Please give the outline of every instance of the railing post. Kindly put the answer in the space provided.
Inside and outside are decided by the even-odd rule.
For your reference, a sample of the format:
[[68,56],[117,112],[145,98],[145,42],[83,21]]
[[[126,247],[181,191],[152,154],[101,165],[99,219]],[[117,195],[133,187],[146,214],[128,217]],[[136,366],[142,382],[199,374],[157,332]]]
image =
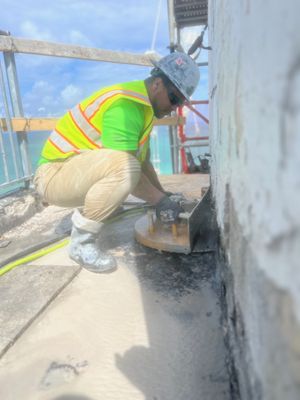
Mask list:
[[[184,128],[183,125],[179,125],[178,128],[178,134],[180,141],[180,145],[181,145],[180,149],[181,161],[181,166],[182,172],[186,173],[190,172],[189,171],[185,150],[185,149],[183,146],[184,142],[186,141],[186,137],[184,132]],[[183,116],[183,106],[181,106],[177,108],[178,116],[184,117]]]
[[[2,69],[2,64],[0,61],[0,89],[2,96],[4,105],[5,117],[7,128],[10,143],[11,147],[12,159],[14,167],[16,178],[20,178],[20,172],[18,166],[16,150],[15,143],[13,136],[13,130],[10,113],[8,99],[7,97],[5,83],[3,74]],[[5,154],[4,147],[3,147],[4,154],[3,160],[6,165],[7,172],[6,176],[6,180],[9,181],[8,163],[6,162],[8,161],[7,154]],[[2,134],[2,128],[1,130],[1,136]],[[4,146],[4,142],[3,145]]]
[[178,151],[179,145],[178,146],[177,127],[175,126],[170,126],[169,129],[169,137],[171,150],[172,168],[174,174],[176,174],[180,172],[179,169],[179,155]]
[[[14,52],[3,52],[7,79],[8,83],[10,97],[12,106],[13,116],[16,117],[23,117],[24,115],[19,86],[17,73]],[[25,180],[25,187],[28,188],[29,186],[31,174],[31,166],[28,148],[28,144],[27,135],[25,132],[17,132],[17,140],[19,147],[21,157],[21,161],[23,172],[24,177],[28,179]]]

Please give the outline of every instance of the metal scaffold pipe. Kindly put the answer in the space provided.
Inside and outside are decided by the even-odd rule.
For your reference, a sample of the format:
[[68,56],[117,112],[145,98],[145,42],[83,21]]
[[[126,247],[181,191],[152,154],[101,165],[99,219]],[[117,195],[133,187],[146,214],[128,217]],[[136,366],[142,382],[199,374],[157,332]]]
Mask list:
[[[15,173],[18,178],[19,178],[19,172],[17,163],[17,159],[14,141],[13,138],[13,131],[8,102],[6,91],[2,67],[0,62],[0,88],[2,95],[4,105],[5,115],[5,119],[7,127],[9,138],[10,143],[12,152],[12,156]],[[4,163],[5,167],[5,172],[7,168],[7,162],[6,158],[3,158]],[[5,174],[6,179],[9,180],[8,171]],[[3,154],[5,154],[4,149],[4,143],[3,145],[3,150]],[[1,130],[1,136],[2,134],[2,128]]]
[[[13,52],[4,52],[4,59],[9,90],[11,101],[13,113],[14,117],[23,117],[24,115],[20,92],[16,66],[14,54]],[[31,166],[29,153],[28,148],[28,143],[27,136],[25,132],[18,132],[17,138],[21,156],[21,159],[24,177],[29,179],[31,175]],[[27,182],[25,187],[29,187],[29,182]]]
[[174,5],[174,1],[172,0],[168,0],[168,13],[169,19],[168,17],[169,23],[169,35],[170,47],[171,49],[174,48],[175,44],[175,24]]

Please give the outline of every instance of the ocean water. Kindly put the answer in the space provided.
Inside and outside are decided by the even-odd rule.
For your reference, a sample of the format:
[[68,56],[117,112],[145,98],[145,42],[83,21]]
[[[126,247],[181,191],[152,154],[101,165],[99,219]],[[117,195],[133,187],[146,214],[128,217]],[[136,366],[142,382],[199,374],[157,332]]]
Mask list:
[[[11,141],[8,133],[4,133],[2,137],[8,170],[9,180],[13,180],[23,175],[22,172],[21,159],[20,154],[18,150],[17,139],[17,134],[13,133],[12,136],[12,140],[15,146],[17,170],[16,170],[14,162],[12,147]],[[40,154],[44,143],[49,135],[49,132],[31,132],[27,134],[28,142],[28,149],[29,155],[31,162],[31,166],[33,173],[36,169]],[[6,182],[5,171],[4,167],[3,154],[0,154],[0,184]],[[14,184],[4,188],[0,188],[0,195],[17,188],[22,184]]]
[[[168,127],[160,126],[162,127],[155,127],[152,133],[150,145],[151,147],[151,157],[153,165],[158,173],[164,175],[172,174],[172,165]],[[28,142],[28,148],[31,164],[32,172],[35,173],[42,148],[50,133],[51,132],[31,132],[27,134]],[[17,178],[18,174],[22,177],[22,169],[20,161],[20,154],[17,153],[17,173],[14,166],[14,165],[9,135],[4,132],[3,137],[4,146],[8,167],[9,179],[12,180]],[[0,185],[6,181],[2,154],[0,154]],[[202,154],[208,150],[207,148],[197,148],[195,151],[192,147],[191,151],[195,159],[196,159],[200,152]],[[18,187],[18,184],[3,188],[0,187],[0,196]],[[13,133],[13,140],[17,149],[17,134]],[[203,135],[208,134],[204,132]]]

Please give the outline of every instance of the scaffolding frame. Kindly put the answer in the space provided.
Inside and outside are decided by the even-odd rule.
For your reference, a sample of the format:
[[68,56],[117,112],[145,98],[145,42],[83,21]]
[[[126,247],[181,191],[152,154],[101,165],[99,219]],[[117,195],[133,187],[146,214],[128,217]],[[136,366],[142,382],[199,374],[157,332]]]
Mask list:
[[[192,26],[207,25],[208,15],[208,0],[168,0],[168,11],[170,51],[172,52],[182,49],[181,42],[181,29]],[[187,173],[189,172],[186,154],[185,152],[186,142],[191,140],[199,142],[192,145],[194,147],[208,146],[209,136],[201,136],[191,137],[186,135],[184,128],[182,125],[177,127],[171,126],[169,128],[169,136],[171,152],[171,156],[173,173],[178,173],[182,172]],[[189,104],[185,105],[208,125],[210,121],[192,105],[201,104],[208,104],[208,100],[203,100],[201,101],[193,101]],[[179,117],[183,117],[183,107],[178,107],[177,114]],[[199,67],[208,66],[208,63],[197,63]]]
[[[4,118],[0,118],[0,161],[3,165],[5,183],[0,183],[0,189],[10,187],[14,187],[17,183],[24,187],[28,188],[33,177],[31,165],[31,161],[28,149],[28,143],[27,132],[34,131],[51,131],[54,127],[58,119],[56,118],[25,118],[24,116],[21,96],[19,86],[17,70],[15,59],[15,53],[30,54],[56,57],[71,58],[82,60],[98,61],[152,67],[153,58],[160,58],[153,54],[149,55],[115,51],[58,43],[35,40],[15,38],[6,31],[0,30],[0,50],[3,54],[4,64],[0,59],[0,89],[4,106]],[[153,121],[155,125],[167,125],[176,127],[185,122],[184,118],[175,116]],[[11,178],[9,174],[8,161],[12,154],[14,169],[16,178]],[[10,145],[10,152],[5,152],[4,141],[4,132],[9,133]]]

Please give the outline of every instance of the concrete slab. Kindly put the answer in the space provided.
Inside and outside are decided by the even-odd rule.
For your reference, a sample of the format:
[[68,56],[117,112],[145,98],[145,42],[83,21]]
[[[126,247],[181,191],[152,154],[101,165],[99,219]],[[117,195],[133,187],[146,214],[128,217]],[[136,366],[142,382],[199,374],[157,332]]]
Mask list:
[[14,260],[31,253],[39,249],[57,241],[65,237],[69,234],[71,227],[71,218],[72,210],[70,209],[53,206],[49,206],[44,209],[25,222],[21,225],[6,233],[2,236],[2,240],[8,241],[10,243],[5,248],[1,248],[0,261],[0,267],[5,265]]
[[59,264],[32,266],[25,265],[20,266],[1,277],[0,282],[0,357],[10,347],[31,323],[72,279],[79,272],[80,268],[78,265],[69,265],[67,269],[63,267]]
[[[2,356],[0,363],[0,398],[7,400],[23,399],[28,400],[138,400],[142,399],[161,400],[225,400],[230,399],[225,350],[220,322],[221,313],[218,301],[218,283],[215,264],[214,253],[183,255],[164,253],[146,248],[135,242],[133,229],[137,216],[123,218],[107,226],[105,246],[118,259],[119,269],[111,274],[98,275],[82,270],[68,258],[66,247],[35,261],[30,265],[19,267],[0,279],[0,309]],[[196,176],[194,186],[200,194],[201,186]],[[173,184],[178,188],[178,181]]]
[[[164,253],[145,248],[133,240],[133,229],[135,218],[130,217],[110,225],[107,230],[107,246],[118,259],[119,269],[112,274],[102,275],[93,274],[83,270],[52,302],[0,360],[0,398],[11,400],[21,398],[25,400],[64,400],[68,399],[95,400],[138,400],[143,399],[188,400],[225,400],[229,399],[229,387],[226,366],[226,356],[220,324],[220,310],[215,290],[216,282],[213,254],[187,256]],[[60,250],[59,259],[62,264],[68,265],[67,248]],[[38,262],[55,264],[58,259],[48,256]]]
[[[49,206],[34,214],[32,210],[30,215],[35,214],[28,220],[29,214],[19,222],[25,222],[0,236],[0,268],[15,259],[23,255],[34,252],[39,248],[50,244],[65,237],[69,234],[71,227],[71,219],[72,209],[53,206]],[[167,190],[175,192],[183,192],[188,199],[201,198],[201,187],[209,185],[209,176],[205,174],[197,174],[189,175],[187,180],[187,175],[176,174],[178,175],[164,175],[159,177],[162,184]],[[13,219],[18,207],[11,207],[14,197],[2,199],[0,203],[0,208],[6,206],[9,210],[9,218]],[[20,204],[26,204],[26,191],[24,196],[18,195]],[[127,200],[139,200],[130,195]],[[0,223],[3,222],[0,216]]]
[[210,180],[210,176],[207,174],[196,174],[191,174],[187,175],[185,174],[167,175],[163,175],[159,177],[160,181],[164,187],[168,190],[172,192],[180,192],[184,193],[187,198],[192,199],[201,198],[201,188],[209,186]]
[[58,265],[66,267],[71,266],[77,266],[78,268],[78,264],[74,261],[68,257],[68,244],[52,253],[47,254],[47,255],[37,259],[31,262],[30,263],[31,266],[53,266]]

